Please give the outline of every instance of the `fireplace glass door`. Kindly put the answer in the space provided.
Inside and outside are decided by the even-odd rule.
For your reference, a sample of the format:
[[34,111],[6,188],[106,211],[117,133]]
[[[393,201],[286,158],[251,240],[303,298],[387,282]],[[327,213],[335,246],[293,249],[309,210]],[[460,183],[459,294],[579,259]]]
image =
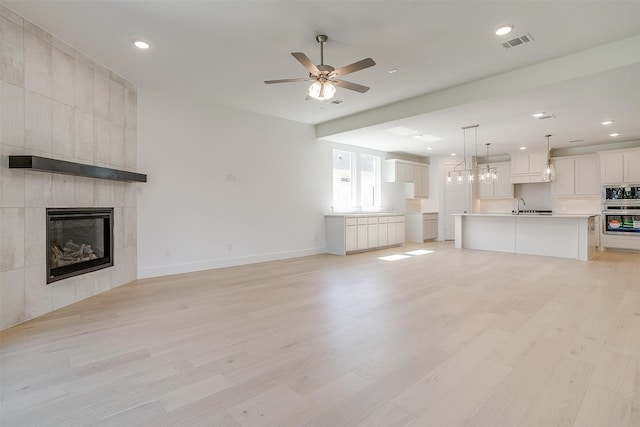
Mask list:
[[88,208],[74,209],[47,209],[47,236],[48,246],[47,269],[47,283],[49,283],[69,277],[108,267],[113,265],[113,208]]

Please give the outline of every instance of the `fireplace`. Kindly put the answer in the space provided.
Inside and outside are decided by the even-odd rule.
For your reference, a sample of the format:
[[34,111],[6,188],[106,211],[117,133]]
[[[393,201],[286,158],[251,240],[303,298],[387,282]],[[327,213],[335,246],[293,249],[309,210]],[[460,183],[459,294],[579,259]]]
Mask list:
[[59,280],[113,266],[113,208],[50,208],[46,210],[47,220],[47,240],[48,244],[47,263],[47,283],[51,283]]

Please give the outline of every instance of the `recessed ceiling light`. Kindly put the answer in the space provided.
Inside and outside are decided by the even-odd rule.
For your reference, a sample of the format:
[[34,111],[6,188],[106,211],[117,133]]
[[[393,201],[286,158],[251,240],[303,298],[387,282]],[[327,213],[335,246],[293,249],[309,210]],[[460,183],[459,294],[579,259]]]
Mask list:
[[144,50],[149,48],[150,46],[148,43],[141,40],[133,40],[133,43],[137,48],[142,49]]
[[456,156],[456,153],[451,153],[451,156]]
[[427,147],[427,150],[431,150],[434,148],[432,147]]
[[611,133],[610,136],[612,137],[616,137],[620,135],[620,133]]
[[389,70],[388,71],[389,74],[393,74],[398,72],[398,69],[397,68],[393,68]]
[[518,149],[522,150],[526,150],[527,148],[528,147],[523,146]]
[[512,26],[502,26],[495,31],[495,34],[499,36],[505,35],[511,32],[513,28]]
[[542,117],[546,114],[543,112],[536,112],[538,113],[534,113],[533,116],[533,117],[537,118]]
[[613,123],[615,121],[611,120],[604,120],[606,121],[602,121],[601,124],[604,125],[609,125]]

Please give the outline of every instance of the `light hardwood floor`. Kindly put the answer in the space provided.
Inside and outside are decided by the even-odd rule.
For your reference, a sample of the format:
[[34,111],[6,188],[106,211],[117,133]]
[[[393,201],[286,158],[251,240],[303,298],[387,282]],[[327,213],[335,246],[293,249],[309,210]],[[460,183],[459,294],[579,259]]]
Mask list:
[[[108,426],[426,426],[640,426],[640,254],[606,252],[589,262],[543,257],[453,249],[451,242],[438,242],[341,257],[323,255],[137,281],[4,331],[1,337],[2,426]],[[433,252],[391,262],[377,257],[419,249]]]

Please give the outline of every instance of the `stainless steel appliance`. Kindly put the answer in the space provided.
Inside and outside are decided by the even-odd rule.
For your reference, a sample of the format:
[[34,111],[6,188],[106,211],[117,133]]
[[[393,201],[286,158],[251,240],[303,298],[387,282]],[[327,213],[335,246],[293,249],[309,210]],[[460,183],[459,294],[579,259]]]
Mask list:
[[629,185],[604,185],[602,192],[603,206],[622,205],[628,205],[635,204],[640,205],[640,184],[633,184]]
[[640,236],[640,202],[636,205],[610,204],[604,206],[602,217],[603,227],[603,233],[610,235],[631,235]]
[[640,184],[622,185],[607,185],[603,186],[602,193],[603,213],[602,217],[603,233],[609,235],[617,235],[640,236]]

